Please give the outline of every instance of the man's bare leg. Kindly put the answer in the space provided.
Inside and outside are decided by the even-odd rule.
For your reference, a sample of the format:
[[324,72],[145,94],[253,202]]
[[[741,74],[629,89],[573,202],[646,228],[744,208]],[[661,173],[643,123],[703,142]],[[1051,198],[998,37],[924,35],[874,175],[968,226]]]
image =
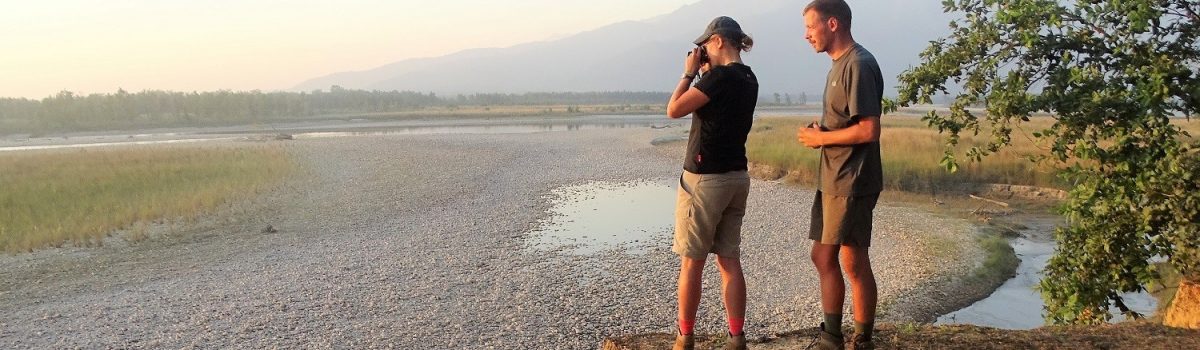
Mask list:
[[823,244],[814,240],[812,250],[811,257],[818,273],[821,290],[822,309],[825,315],[826,332],[841,336],[841,318],[845,296],[845,285],[838,259],[840,246]]
[[870,340],[875,318],[878,297],[876,282],[871,265],[868,251],[868,247],[863,247],[843,245],[841,249],[841,261],[852,289],[852,301],[855,323],[856,335],[865,335]]

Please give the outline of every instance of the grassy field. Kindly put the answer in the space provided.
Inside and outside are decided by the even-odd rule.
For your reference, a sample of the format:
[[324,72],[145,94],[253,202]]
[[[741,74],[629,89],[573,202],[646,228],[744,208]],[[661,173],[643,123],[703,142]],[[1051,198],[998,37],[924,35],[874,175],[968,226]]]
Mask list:
[[86,245],[98,244],[105,237],[115,231],[154,221],[196,217],[232,199],[266,189],[295,168],[287,154],[278,147],[130,147],[53,151],[0,153],[0,251],[18,252],[65,244]]
[[[1045,142],[1034,139],[1030,134],[1051,124],[1050,118],[1036,118],[1022,128],[1014,131],[1012,145],[978,163],[959,160],[959,172],[951,175],[939,165],[944,152],[945,136],[927,127],[918,117],[888,116],[883,118],[881,138],[885,185],[887,189],[915,192],[925,192],[935,186],[964,183],[998,183],[1062,188],[1066,187],[1056,175],[1057,169],[1047,162],[1033,163],[1028,157],[1046,154],[1048,146]],[[814,184],[820,151],[801,146],[796,139],[797,129],[812,121],[815,117],[775,117],[758,119],[747,143],[747,155],[751,162],[777,167],[790,172],[789,180],[805,184]],[[963,135],[959,147],[984,146],[989,135],[984,134],[979,136]],[[1200,120],[1177,122],[1193,135],[1200,135]]]

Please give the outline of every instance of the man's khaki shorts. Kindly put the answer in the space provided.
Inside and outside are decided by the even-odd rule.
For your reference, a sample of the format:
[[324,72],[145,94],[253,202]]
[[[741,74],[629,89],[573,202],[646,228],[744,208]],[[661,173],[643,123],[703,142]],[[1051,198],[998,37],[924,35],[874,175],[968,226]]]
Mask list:
[[676,217],[673,251],[681,256],[696,259],[705,259],[710,252],[722,257],[737,259],[740,255],[741,227],[746,207],[750,184],[750,180],[746,171],[736,171],[717,174],[695,174],[685,171],[680,179],[677,198]]
[[809,238],[822,244],[835,245],[847,245],[863,247],[870,247],[873,216],[873,212],[880,194],[857,196],[841,196],[823,195],[821,191],[817,191],[812,210],[810,232]]

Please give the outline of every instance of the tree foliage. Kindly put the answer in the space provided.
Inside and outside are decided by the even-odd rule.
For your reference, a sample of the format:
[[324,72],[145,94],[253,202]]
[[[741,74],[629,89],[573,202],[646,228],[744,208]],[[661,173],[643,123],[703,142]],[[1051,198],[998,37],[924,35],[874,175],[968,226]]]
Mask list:
[[[945,12],[960,15],[950,23],[951,35],[933,41],[921,55],[922,63],[901,74],[898,104],[931,103],[934,96],[954,94],[948,113],[932,112],[923,120],[947,135],[947,151],[942,164],[953,172],[960,156],[975,162],[1009,144],[1015,127],[1021,129],[1034,113],[1049,113],[1056,119],[1051,127],[1031,133],[1049,145],[1046,156],[1061,167],[1061,176],[1075,186],[1061,209],[1069,223],[1054,233],[1058,244],[1040,285],[1045,302],[1048,322],[1097,324],[1110,319],[1109,306],[1138,317],[1124,303],[1120,293],[1141,291],[1159,275],[1153,262],[1164,259],[1193,281],[1200,275],[1200,157],[1196,140],[1171,123],[1171,118],[1195,116],[1200,105],[1200,4],[1194,0],[944,0]],[[955,152],[960,133],[991,133],[988,145]],[[983,104],[985,111],[967,108]]]

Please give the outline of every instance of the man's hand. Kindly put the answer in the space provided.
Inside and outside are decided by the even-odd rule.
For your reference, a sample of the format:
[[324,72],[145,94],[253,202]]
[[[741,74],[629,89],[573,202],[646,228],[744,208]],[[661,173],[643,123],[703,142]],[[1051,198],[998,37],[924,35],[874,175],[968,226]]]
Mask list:
[[805,146],[813,149],[817,149],[824,145],[822,134],[823,132],[820,127],[819,123],[815,121],[807,127],[801,128],[797,132],[798,141]]

